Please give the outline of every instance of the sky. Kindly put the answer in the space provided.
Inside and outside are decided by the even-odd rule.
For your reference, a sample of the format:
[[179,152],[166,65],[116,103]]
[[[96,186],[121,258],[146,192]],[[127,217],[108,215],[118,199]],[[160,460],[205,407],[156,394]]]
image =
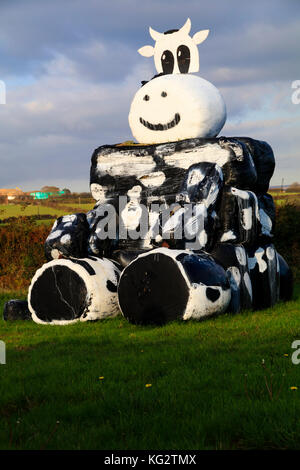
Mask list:
[[181,27],[189,16],[192,22],[191,34],[203,29],[211,29],[207,40],[199,46],[200,68],[198,75],[211,82],[220,89],[227,107],[227,121],[220,134],[226,136],[245,136],[267,141],[273,149],[277,164],[271,185],[290,184],[300,180],[300,104],[292,103],[292,83],[300,78],[300,0],[253,0],[246,2],[238,0],[126,0],[0,0],[0,79],[6,84],[6,104],[0,104],[0,188],[20,187],[23,191],[36,190],[47,184],[78,191],[89,191],[89,176],[91,155],[96,147],[133,139],[128,122],[130,104],[142,81],[150,79],[155,73],[153,58],[142,57],[137,51],[142,46],[153,43],[148,31],[149,25],[160,32]]

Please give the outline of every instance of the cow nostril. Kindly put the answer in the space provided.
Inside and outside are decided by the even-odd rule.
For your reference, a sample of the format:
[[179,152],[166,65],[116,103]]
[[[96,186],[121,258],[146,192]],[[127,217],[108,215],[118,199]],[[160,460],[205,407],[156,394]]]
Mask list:
[[149,95],[145,95],[143,99],[146,101],[149,101],[150,98]]
[[167,94],[164,90],[161,94],[162,97],[166,97],[167,95]]

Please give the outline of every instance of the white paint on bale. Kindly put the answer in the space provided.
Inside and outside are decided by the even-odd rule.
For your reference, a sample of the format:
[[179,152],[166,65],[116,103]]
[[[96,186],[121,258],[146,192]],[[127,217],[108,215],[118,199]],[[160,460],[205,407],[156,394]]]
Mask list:
[[263,257],[265,253],[265,250],[261,247],[255,251],[255,257],[257,261],[259,268],[259,272],[262,273],[266,270],[268,266],[265,260],[263,260]]
[[221,242],[225,242],[229,241],[234,240],[236,239],[236,235],[234,234],[232,230],[225,232],[222,236],[220,240]]
[[60,243],[64,245],[64,244],[67,245],[71,243],[71,236],[70,234],[66,234],[62,236],[60,240]]
[[62,221],[63,223],[67,223],[76,221],[77,217],[75,214],[70,214],[72,215],[66,215],[62,217]]
[[182,168],[187,170],[191,165],[203,162],[215,163],[221,167],[230,160],[231,155],[228,149],[221,148],[219,144],[215,143],[210,143],[204,145],[200,147],[192,148],[175,152],[168,153],[166,146],[160,146],[156,148],[156,154],[162,157],[167,165],[174,167]]
[[238,189],[234,187],[231,187],[231,193],[236,196],[240,197],[240,198],[245,200],[249,200],[249,193],[246,191]]
[[90,188],[92,196],[97,202],[102,203],[106,202],[107,199],[106,198],[105,194],[106,188],[101,185],[96,183],[92,183],[90,186]]
[[132,187],[132,188],[128,190],[127,194],[130,198],[124,209],[121,211],[120,215],[123,222],[125,228],[129,230],[135,230],[139,225],[142,215],[142,208],[140,204],[141,197],[142,187],[137,185]]
[[262,234],[269,236],[271,235],[272,225],[273,225],[271,220],[270,218],[263,209],[259,209],[259,218],[262,228]]
[[205,247],[207,243],[208,238],[207,233],[204,229],[200,232],[199,238],[198,239],[201,247]]
[[190,170],[187,183],[189,185],[187,186],[192,186],[197,185],[203,180],[205,176],[200,169],[201,168],[195,168],[192,170]]
[[252,285],[251,280],[249,276],[248,272],[245,272],[243,278],[244,279],[244,283],[248,291],[249,295],[252,301],[253,298],[252,287]]
[[131,152],[119,151],[115,151],[108,154],[99,154],[97,161],[97,170],[100,176],[109,175],[113,177],[123,176],[128,177],[128,175],[132,175],[138,178],[143,176],[149,173],[154,172],[156,165],[152,157],[153,156],[145,155],[138,156]]
[[[231,288],[224,290],[219,286],[207,286],[200,283],[198,284],[193,283],[190,288],[190,293],[189,298],[184,315],[183,316],[183,320],[193,319],[197,320],[214,315],[223,313],[227,308],[230,302],[231,298]],[[219,291],[220,295],[216,301],[212,301],[208,299],[206,291],[208,287]]]
[[240,264],[243,266],[246,266],[247,262],[247,256],[244,247],[240,246],[236,246],[235,249],[236,256],[239,263]]
[[271,260],[273,260],[275,256],[275,251],[273,247],[272,246],[268,246],[266,250],[266,254],[268,259]]
[[[80,321],[98,320],[116,316],[119,312],[117,296],[117,292],[112,292],[107,289],[107,281],[112,282],[116,287],[118,280],[117,272],[120,276],[120,271],[112,261],[106,258],[93,260],[89,258],[83,258],[82,260],[89,264],[95,272],[95,275],[90,275],[86,269],[81,265],[72,261],[71,259],[57,259],[43,265],[35,274],[31,282],[28,293],[28,306],[31,313],[33,321],[40,324],[61,325],[65,325],[74,323]],[[38,313],[33,308],[31,304],[31,292],[35,283],[45,270],[56,266],[64,266],[76,272],[85,283],[87,291],[86,308],[80,318],[69,320],[54,320],[50,322],[43,321],[39,318]]]
[[51,251],[51,255],[52,259],[59,259],[59,258],[61,254],[58,249],[52,249]]
[[250,230],[252,227],[252,207],[250,207],[242,209],[242,220],[241,220],[243,228],[246,230]]
[[58,238],[62,235],[63,231],[61,230],[55,230],[54,232],[50,232],[50,233],[47,238],[46,241],[52,240],[56,238]]
[[159,172],[155,172],[144,175],[139,178],[139,180],[145,187],[150,188],[157,187],[161,186],[164,182],[166,178],[165,174],[161,171],[157,171]]
[[170,74],[161,76],[151,80],[138,90],[132,101],[128,119],[132,134],[138,142],[151,144],[175,141],[192,138],[207,138],[217,136],[226,121],[226,109],[224,101],[218,89],[209,82],[197,76],[189,74],[174,75]]

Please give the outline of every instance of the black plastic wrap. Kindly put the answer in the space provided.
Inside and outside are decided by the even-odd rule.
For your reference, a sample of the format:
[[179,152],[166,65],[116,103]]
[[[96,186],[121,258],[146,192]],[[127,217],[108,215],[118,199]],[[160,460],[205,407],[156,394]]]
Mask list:
[[276,251],[273,244],[268,244],[266,245],[260,245],[247,249],[248,257],[248,264],[253,293],[253,308],[256,310],[271,307],[279,300],[280,288],[279,260],[278,259]]
[[89,227],[84,213],[78,213],[59,217],[54,224],[45,242],[44,248],[46,257],[49,261],[56,258],[63,257],[69,257],[82,258],[87,256],[87,242],[89,231]]
[[211,252],[211,254],[216,261],[224,267],[229,277],[231,288],[231,301],[228,308],[228,311],[235,313],[245,309],[251,309],[252,305],[252,289],[248,266],[248,260],[245,248],[241,245],[235,245],[227,243],[218,243]]
[[28,302],[26,301],[15,299],[13,299],[5,303],[3,313],[3,319],[6,321],[29,320],[31,320],[31,314],[28,308]]
[[223,194],[219,214],[220,223],[219,234],[219,242],[227,242],[235,244],[245,244],[250,245],[256,242],[257,238],[259,220],[257,199],[254,193],[231,187],[227,187],[223,189]]
[[246,137],[237,137],[237,141],[238,140],[246,145],[250,152],[254,161],[257,173],[257,179],[256,183],[253,188],[254,191],[258,193],[263,193],[267,192],[269,188],[270,180],[274,172],[275,166],[275,160],[272,148],[267,142],[253,139]]

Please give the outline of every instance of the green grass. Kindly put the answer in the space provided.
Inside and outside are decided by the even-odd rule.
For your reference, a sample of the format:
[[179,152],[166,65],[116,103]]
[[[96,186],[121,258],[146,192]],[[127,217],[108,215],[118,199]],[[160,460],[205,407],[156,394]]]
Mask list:
[[[79,323],[67,326],[45,326],[27,322],[0,322],[0,338],[7,344],[7,364],[0,367],[0,449],[162,449],[239,449],[300,448],[300,367],[291,363],[291,343],[300,337],[300,289],[297,288],[294,300],[267,310],[233,315],[229,314],[201,322],[175,322],[162,327],[139,327],[130,324],[122,317],[94,323]],[[1,310],[4,302],[14,296],[3,293],[0,304]],[[299,390],[291,391],[290,386],[298,386]],[[261,365],[264,358],[267,370]],[[267,392],[272,383],[272,393]]]
[[59,207],[55,208],[50,207],[43,205],[30,205],[25,208],[21,205],[15,204],[17,205],[10,204],[6,205],[0,205],[0,218],[2,219],[12,217],[36,215],[41,214],[39,215],[47,214],[55,216],[57,213],[57,216],[64,215],[65,211],[61,210]]

